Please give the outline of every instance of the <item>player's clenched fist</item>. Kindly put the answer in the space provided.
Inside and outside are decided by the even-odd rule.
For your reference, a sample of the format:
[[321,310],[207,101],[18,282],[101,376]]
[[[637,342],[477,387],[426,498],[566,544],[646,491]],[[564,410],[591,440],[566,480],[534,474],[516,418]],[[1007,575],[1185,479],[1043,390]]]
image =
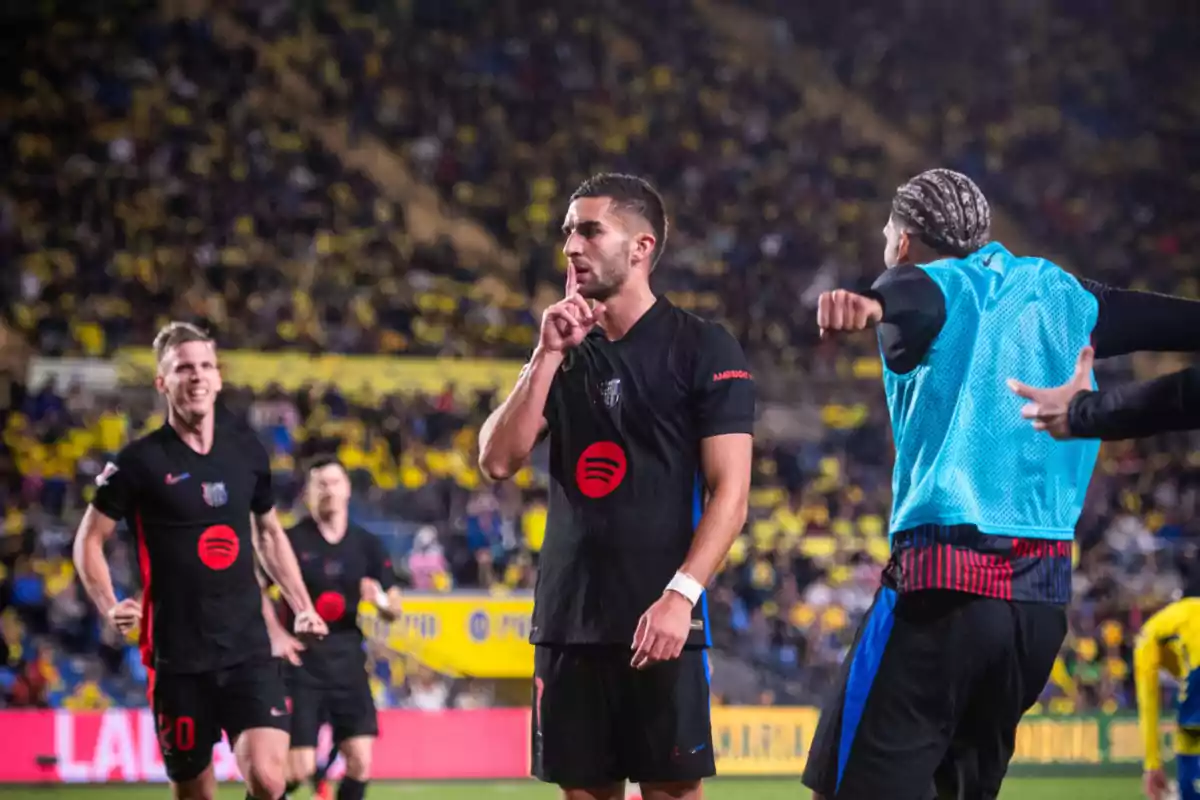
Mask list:
[[119,602],[108,611],[107,618],[110,624],[123,634],[127,633],[139,624],[142,614],[142,608],[140,602],[132,598],[128,598]]
[[547,308],[543,314],[539,344],[544,349],[553,352],[562,352],[579,345],[595,325],[603,307],[599,304],[592,306],[578,294],[572,294]]
[[844,290],[836,290],[821,293],[818,302],[818,323],[822,339],[833,332],[850,331],[861,331],[880,322],[883,316],[883,307],[877,300]]
[[313,610],[307,610],[295,614],[294,631],[297,636],[304,635],[310,635],[318,637],[324,637],[328,632],[328,628],[324,620]]

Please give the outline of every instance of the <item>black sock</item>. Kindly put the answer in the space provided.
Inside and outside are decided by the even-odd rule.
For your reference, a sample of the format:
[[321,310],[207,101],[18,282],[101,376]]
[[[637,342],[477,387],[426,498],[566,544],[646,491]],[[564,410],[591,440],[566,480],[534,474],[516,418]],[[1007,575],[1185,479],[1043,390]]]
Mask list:
[[311,782],[314,789],[325,781],[328,770],[337,754],[336,750],[330,757],[329,761],[324,764],[318,763],[315,771],[311,778]]
[[337,795],[337,800],[364,800],[367,782],[363,781],[359,781],[348,777],[344,777],[339,787]]
[[[276,800],[288,800],[289,793],[293,790],[289,789],[285,789],[285,792]],[[246,800],[258,800],[247,790],[246,796]]]
[[296,791],[300,787],[301,783],[298,781],[292,781],[287,783],[285,791],[286,794],[289,795]]

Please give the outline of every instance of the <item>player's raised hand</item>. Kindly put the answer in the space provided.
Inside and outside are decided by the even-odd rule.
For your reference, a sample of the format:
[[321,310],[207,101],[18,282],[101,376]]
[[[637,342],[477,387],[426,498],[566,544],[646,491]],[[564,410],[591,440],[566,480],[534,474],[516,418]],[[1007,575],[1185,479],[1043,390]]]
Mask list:
[[645,669],[657,663],[672,660],[680,656],[691,629],[692,615],[692,606],[688,599],[674,591],[666,591],[640,618],[631,648],[635,651],[630,664],[637,669]]
[[301,665],[300,653],[306,649],[304,644],[281,628],[276,632],[268,628],[270,640],[272,656],[278,658],[286,659],[291,664],[297,666]]
[[861,331],[880,322],[883,317],[883,307],[877,300],[845,290],[835,290],[821,293],[818,299],[818,322],[821,338],[825,338],[834,332],[850,332]]
[[1034,388],[1014,379],[1009,379],[1007,384],[1011,391],[1031,402],[1022,407],[1021,414],[1024,418],[1032,420],[1033,427],[1037,430],[1047,432],[1056,439],[1072,439],[1069,423],[1069,408],[1072,400],[1078,393],[1092,390],[1091,376],[1094,360],[1094,349],[1087,345],[1079,353],[1073,375],[1067,383],[1053,388]]
[[138,599],[128,598],[119,602],[110,609],[106,615],[109,622],[119,633],[125,634],[136,627],[142,618],[142,607]]
[[579,295],[574,267],[568,264],[565,298],[547,308],[543,314],[539,343],[541,347],[552,352],[563,352],[579,345],[598,321],[599,314],[604,310],[602,304],[597,303],[589,305],[588,301]]
[[321,638],[328,634],[328,628],[325,622],[315,611],[310,609],[296,614],[293,629],[297,636],[309,635],[317,638]]

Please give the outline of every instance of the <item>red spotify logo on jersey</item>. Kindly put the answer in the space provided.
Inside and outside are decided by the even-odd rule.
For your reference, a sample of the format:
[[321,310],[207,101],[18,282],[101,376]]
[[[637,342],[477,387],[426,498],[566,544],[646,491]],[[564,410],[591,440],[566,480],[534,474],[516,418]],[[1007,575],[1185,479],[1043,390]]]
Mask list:
[[626,473],[627,462],[624,450],[617,443],[604,441],[594,443],[587,447],[580,456],[576,468],[576,482],[581,492],[587,497],[595,499],[608,495],[620,485]]
[[328,591],[319,595],[314,603],[314,608],[321,619],[327,622],[335,622],[343,617],[346,609],[346,600],[339,592]]
[[200,561],[208,568],[218,571],[227,569],[236,562],[240,549],[240,543],[236,533],[230,526],[218,525],[207,529],[201,534],[198,544],[198,553]]

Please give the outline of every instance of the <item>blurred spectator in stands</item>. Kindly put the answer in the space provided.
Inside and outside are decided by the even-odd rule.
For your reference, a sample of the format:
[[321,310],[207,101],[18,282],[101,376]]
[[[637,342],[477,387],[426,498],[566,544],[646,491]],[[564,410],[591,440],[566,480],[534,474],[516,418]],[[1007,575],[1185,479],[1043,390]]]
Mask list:
[[448,571],[448,567],[443,548],[438,539],[437,529],[432,526],[424,526],[417,531],[407,563],[414,590],[429,591],[444,589]]
[[446,682],[425,666],[420,666],[410,677],[408,683],[408,697],[407,706],[421,711],[440,711],[446,709],[449,693],[449,688]]

